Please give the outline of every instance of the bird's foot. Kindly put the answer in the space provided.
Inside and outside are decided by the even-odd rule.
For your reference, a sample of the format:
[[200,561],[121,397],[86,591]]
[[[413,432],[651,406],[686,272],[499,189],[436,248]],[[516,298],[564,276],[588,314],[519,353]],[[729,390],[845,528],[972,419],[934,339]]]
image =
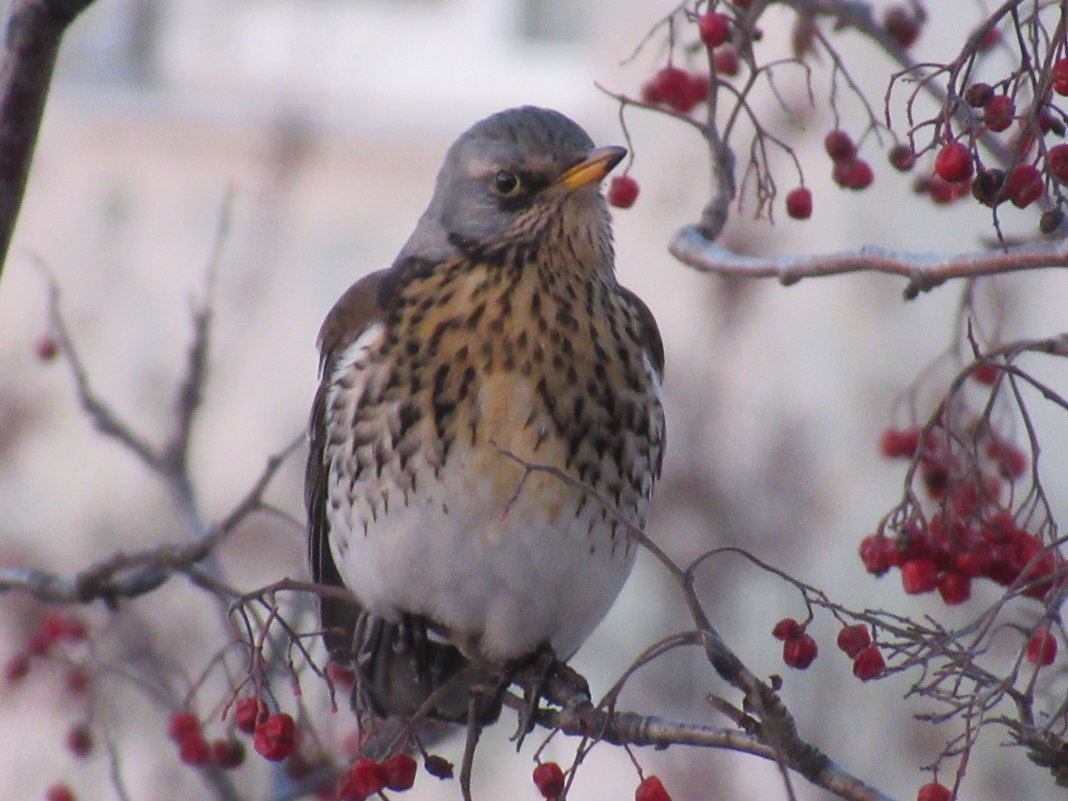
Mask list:
[[459,778],[463,801],[471,801],[471,779],[473,768],[474,753],[484,727],[496,721],[501,711],[503,694],[511,682],[511,675],[499,673],[495,675],[485,674],[485,680],[472,683],[469,689],[470,696],[468,709],[466,739]]
[[[563,705],[562,696],[573,699],[576,695],[587,701],[591,698],[588,683],[584,677],[564,662],[558,660],[550,646],[542,645],[533,655],[524,658],[513,666],[513,680],[523,688],[523,705],[520,711],[517,729],[511,738],[516,744],[517,751],[521,748],[526,735],[533,730],[540,701],[544,698]],[[558,683],[563,686],[554,687]]]

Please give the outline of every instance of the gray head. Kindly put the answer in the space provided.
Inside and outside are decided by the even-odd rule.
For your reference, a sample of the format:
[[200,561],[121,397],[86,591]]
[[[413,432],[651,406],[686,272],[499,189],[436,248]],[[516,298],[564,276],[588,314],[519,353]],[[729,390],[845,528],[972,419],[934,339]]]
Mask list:
[[608,210],[598,188],[600,181],[627,153],[620,147],[597,148],[585,131],[569,118],[553,110],[527,106],[499,112],[473,125],[448,149],[431,202],[399,258],[416,255],[440,260],[455,254],[449,237],[457,235],[469,241],[491,244],[535,236],[550,222],[559,223],[559,233],[582,241],[603,240],[611,253]]

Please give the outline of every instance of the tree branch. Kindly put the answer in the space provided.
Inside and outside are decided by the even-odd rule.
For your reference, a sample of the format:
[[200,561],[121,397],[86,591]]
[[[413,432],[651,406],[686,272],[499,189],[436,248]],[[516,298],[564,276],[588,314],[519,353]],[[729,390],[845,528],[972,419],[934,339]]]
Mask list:
[[[646,716],[638,713],[600,710],[587,702],[567,706],[561,709],[538,708],[535,719],[539,725],[575,736],[587,736],[616,745],[627,745],[665,747],[672,745],[688,745],[709,748],[728,749],[774,761],[780,758],[774,747],[764,742],[757,736],[738,729],[711,726],[699,723],[671,720],[654,715]],[[818,773],[805,776],[815,784],[848,801],[891,801],[890,797],[860,780],[828,758]],[[527,701],[509,693],[504,699],[505,705],[522,712]]]
[[213,527],[207,535],[191,543],[169,543],[130,552],[118,552],[68,578],[40,569],[0,568],[0,592],[19,590],[27,592],[42,601],[51,603],[84,604],[101,599],[113,606],[119,599],[136,597],[154,591],[175,573],[184,573],[210,555],[216,547],[232,533],[243,520],[262,506],[262,496],[279,467],[303,442],[302,435],[270,459],[254,485],[223,521]]
[[1004,249],[957,254],[927,254],[893,250],[869,245],[857,250],[818,255],[750,257],[737,254],[705,238],[695,226],[687,226],[676,234],[669,249],[676,258],[698,271],[727,276],[750,278],[776,278],[784,285],[791,285],[805,278],[864,271],[895,274],[908,278],[903,294],[906,299],[911,299],[951,279],[967,278],[1036,269],[1068,267],[1068,240],[1010,246]]
[[0,278],[3,270],[21,203],[61,40],[67,28],[79,13],[91,4],[93,0],[14,0],[6,31],[3,62],[0,66]]

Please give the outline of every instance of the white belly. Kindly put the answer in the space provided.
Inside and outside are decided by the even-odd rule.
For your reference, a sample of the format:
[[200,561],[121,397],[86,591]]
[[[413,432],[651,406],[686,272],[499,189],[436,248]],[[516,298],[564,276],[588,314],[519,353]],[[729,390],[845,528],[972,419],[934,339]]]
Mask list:
[[[420,455],[411,458],[415,486],[401,486],[389,479],[388,465],[380,477],[366,469],[354,484],[344,478],[344,471],[332,471],[331,548],[345,582],[372,612],[394,620],[404,613],[423,615],[440,624],[459,647],[495,660],[525,655],[547,642],[561,659],[570,657],[607,612],[630,572],[636,549],[621,526],[614,526],[600,503],[551,474],[535,472],[525,476],[521,466],[491,445],[489,441],[533,464],[559,464],[564,445],[549,443],[519,410],[530,409],[529,386],[512,376],[490,376],[485,379],[479,395],[480,437],[473,446],[468,434],[458,435],[442,465]],[[357,499],[369,491],[380,500],[371,507]],[[495,407],[483,402],[492,396]]]

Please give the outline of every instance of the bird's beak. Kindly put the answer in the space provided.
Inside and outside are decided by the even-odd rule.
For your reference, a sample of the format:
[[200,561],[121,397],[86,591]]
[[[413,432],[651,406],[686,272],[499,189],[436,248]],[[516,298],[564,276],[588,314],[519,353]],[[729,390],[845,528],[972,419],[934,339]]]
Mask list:
[[601,181],[627,154],[627,149],[619,146],[607,146],[591,150],[583,160],[563,173],[553,184],[564,186],[568,192],[574,191],[588,184]]

